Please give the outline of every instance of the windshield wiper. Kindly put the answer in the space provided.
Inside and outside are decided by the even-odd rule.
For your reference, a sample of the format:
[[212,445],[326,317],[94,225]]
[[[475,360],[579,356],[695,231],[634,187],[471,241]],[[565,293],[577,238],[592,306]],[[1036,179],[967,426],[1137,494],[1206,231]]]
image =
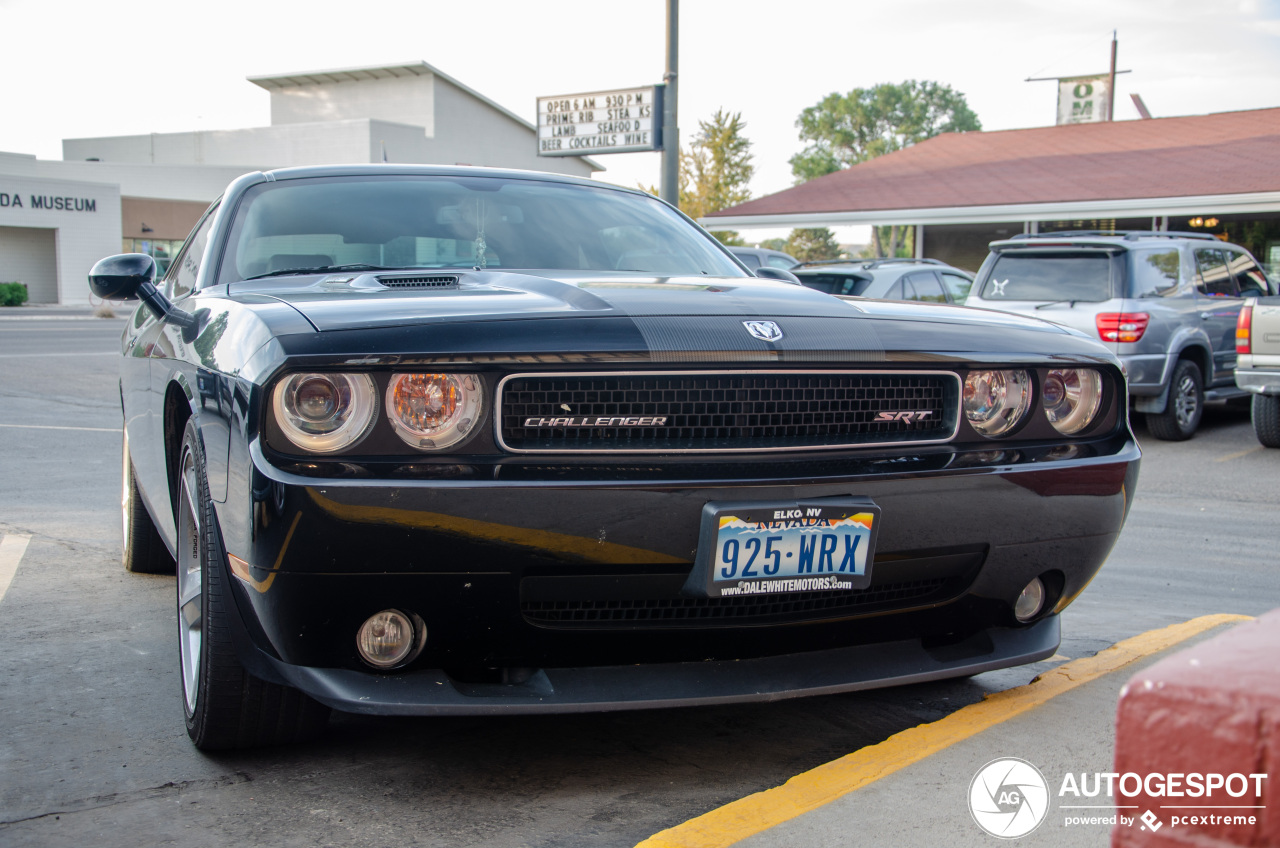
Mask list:
[[1060,300],[1037,305],[1038,306],[1033,307],[1037,310],[1064,303],[1066,303],[1073,308],[1077,302],[1076,300]]
[[359,263],[349,264],[312,267],[290,268],[277,270],[245,278],[246,281],[278,276],[336,272],[345,271],[381,271],[406,270],[400,266],[387,266]]

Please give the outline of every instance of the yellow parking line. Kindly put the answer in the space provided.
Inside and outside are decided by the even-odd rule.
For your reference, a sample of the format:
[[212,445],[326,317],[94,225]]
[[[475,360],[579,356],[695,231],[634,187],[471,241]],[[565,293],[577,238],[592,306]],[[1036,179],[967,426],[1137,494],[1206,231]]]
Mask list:
[[1073,660],[1044,673],[1029,684],[992,694],[937,721],[905,730],[876,745],[872,745],[793,777],[781,786],[748,796],[657,834],[639,843],[637,848],[722,848],[813,810],[1044,703],[1050,699],[1217,626],[1251,619],[1242,615],[1208,615],[1126,639],[1090,657]]
[[1262,445],[1259,445],[1254,447],[1219,457],[1213,460],[1215,462],[1224,462],[1239,458],[1264,449]]
[[13,534],[0,535],[0,601],[3,599],[21,561],[31,537],[27,535]]

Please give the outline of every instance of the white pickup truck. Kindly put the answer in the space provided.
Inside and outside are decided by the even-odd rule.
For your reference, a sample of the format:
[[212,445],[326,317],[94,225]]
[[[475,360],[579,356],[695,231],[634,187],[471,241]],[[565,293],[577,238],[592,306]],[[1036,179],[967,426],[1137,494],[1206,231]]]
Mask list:
[[1258,439],[1265,447],[1280,448],[1280,297],[1248,297],[1239,314],[1236,333],[1237,361],[1235,375],[1238,387],[1252,393],[1252,422]]

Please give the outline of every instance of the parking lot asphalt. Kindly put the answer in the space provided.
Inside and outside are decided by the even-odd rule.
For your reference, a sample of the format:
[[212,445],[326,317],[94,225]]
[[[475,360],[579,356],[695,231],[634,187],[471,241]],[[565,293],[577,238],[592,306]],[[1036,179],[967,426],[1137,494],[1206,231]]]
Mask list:
[[[427,720],[336,717],[324,738],[304,746],[209,756],[192,749],[182,728],[174,646],[173,578],[126,574],[120,567],[119,484],[120,418],[114,355],[124,319],[91,319],[90,311],[25,309],[0,312],[0,582],[9,581],[0,598],[0,844],[7,846],[230,845],[631,846],[756,796],[850,756],[875,757],[899,734],[969,718],[965,709],[1017,691],[1045,672],[1094,657],[1135,636],[1215,614],[1258,615],[1280,605],[1277,565],[1280,452],[1258,446],[1245,412],[1216,405],[1190,443],[1158,443],[1136,426],[1146,456],[1128,526],[1100,575],[1063,617],[1063,645],[1053,660],[962,680],[768,704],[576,716]],[[848,791],[829,791],[829,801],[735,838],[750,846],[994,844],[969,814],[965,794],[978,768],[997,757],[1020,757],[1040,768],[1051,785],[1067,773],[1108,771],[1116,694],[1144,657]],[[1048,845],[1101,844],[1109,838],[1106,826],[1065,826],[1051,816],[1022,842]]]

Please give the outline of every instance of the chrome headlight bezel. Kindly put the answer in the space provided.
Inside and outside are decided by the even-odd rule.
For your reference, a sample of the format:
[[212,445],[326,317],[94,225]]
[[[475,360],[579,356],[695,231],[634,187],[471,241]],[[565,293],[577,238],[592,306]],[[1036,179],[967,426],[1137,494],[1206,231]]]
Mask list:
[[386,416],[394,431],[405,444],[422,451],[440,451],[457,445],[475,432],[484,410],[484,384],[477,375],[466,373],[393,373],[388,380],[384,396]]
[[[372,429],[379,409],[378,391],[369,374],[353,373],[301,372],[288,375],[277,382],[272,393],[272,406],[275,420],[284,436],[295,446],[312,453],[331,454],[346,450],[362,442]],[[323,394],[328,393],[331,399],[328,414],[318,414],[319,410],[306,410],[305,405],[319,402],[304,395],[309,386]]]
[[985,369],[972,371],[966,376],[963,388],[962,409],[965,419],[976,432],[989,438],[1001,438],[1014,432],[1026,421],[1032,405],[1033,391],[1032,372],[1026,369]]
[[1048,370],[1041,387],[1041,405],[1049,422],[1057,432],[1065,436],[1077,435],[1094,423],[1102,407],[1103,391],[1103,380],[1098,371],[1090,368],[1065,368]]

